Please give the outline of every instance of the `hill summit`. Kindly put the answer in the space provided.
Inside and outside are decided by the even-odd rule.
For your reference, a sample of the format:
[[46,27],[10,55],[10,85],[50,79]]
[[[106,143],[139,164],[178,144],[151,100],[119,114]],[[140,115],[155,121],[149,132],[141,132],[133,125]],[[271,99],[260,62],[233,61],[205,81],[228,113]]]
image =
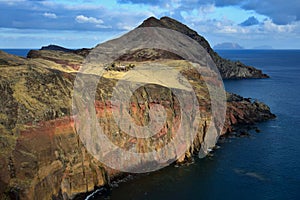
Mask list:
[[142,24],[138,26],[138,28],[143,27],[159,27],[171,29],[177,31],[186,35],[197,41],[209,54],[215,63],[219,70],[222,78],[227,79],[255,78],[268,78],[268,75],[262,73],[262,71],[250,66],[248,66],[238,61],[232,61],[225,59],[221,57],[213,50],[208,42],[204,37],[200,35],[195,31],[178,21],[169,17],[163,17],[159,19],[151,17],[145,20],[144,20]]

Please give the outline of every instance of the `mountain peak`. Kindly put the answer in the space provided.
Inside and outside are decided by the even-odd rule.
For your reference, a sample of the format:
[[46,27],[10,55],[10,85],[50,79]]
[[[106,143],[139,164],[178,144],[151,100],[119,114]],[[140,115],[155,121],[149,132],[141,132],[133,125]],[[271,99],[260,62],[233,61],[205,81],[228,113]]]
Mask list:
[[138,28],[143,27],[158,27],[165,28],[177,31],[191,38],[196,41],[208,52],[218,68],[223,78],[264,78],[269,77],[261,72],[261,70],[258,70],[253,67],[247,66],[243,64],[234,62],[221,58],[211,47],[207,40],[196,32],[184,24],[170,17],[165,16],[158,19],[154,17],[151,17],[145,20]]
[[143,23],[138,27],[160,27],[164,26],[162,25],[160,20],[152,16],[153,17],[150,17],[143,21]]
[[149,17],[148,19],[144,20],[142,24],[138,27],[162,27],[178,31],[184,33],[182,34],[190,35],[186,33],[188,33],[192,32],[193,33],[192,35],[198,34],[193,30],[189,28],[189,27],[174,19],[167,16],[164,16],[159,19],[158,19],[154,17]]
[[170,22],[175,23],[173,22],[181,24],[183,24],[178,21],[174,19],[167,16],[164,16],[160,18],[160,21],[166,22]]

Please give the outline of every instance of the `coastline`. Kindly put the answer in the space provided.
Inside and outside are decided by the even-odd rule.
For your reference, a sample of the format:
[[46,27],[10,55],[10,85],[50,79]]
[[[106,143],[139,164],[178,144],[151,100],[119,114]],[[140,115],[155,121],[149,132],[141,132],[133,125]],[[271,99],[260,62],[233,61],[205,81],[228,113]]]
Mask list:
[[[63,87],[56,88],[54,93],[61,92],[60,98],[52,97],[41,101],[49,105],[48,101],[52,99],[57,99],[57,104],[53,102],[50,105],[59,106],[55,109],[47,111],[47,115],[34,113],[40,109],[18,111],[18,115],[11,115],[19,118],[14,120],[20,124],[14,130],[4,135],[9,140],[13,140],[14,143],[7,152],[6,156],[13,155],[7,162],[6,157],[2,157],[3,162],[12,169],[10,177],[22,177],[31,181],[32,186],[28,187],[19,183],[19,192],[9,194],[19,196],[31,195],[38,196],[42,195],[44,196],[56,194],[64,198],[73,198],[78,194],[87,191],[93,191],[95,187],[108,184],[116,172],[108,169],[97,161],[82,148],[83,146],[74,132],[72,126],[72,122],[68,115],[69,97],[65,91],[72,90],[73,87],[70,80],[73,80],[73,76],[65,70],[69,70],[73,73],[73,66],[78,65],[79,61],[69,59],[74,54],[67,54],[63,53],[61,58],[68,58],[69,60],[61,62],[64,64],[70,62],[70,68],[62,68],[61,72],[57,73],[57,69],[61,68],[52,61],[47,60],[48,66],[54,65],[56,70],[49,69],[45,69],[43,65],[39,66],[35,59],[22,59],[11,55],[3,54],[2,59],[9,59],[8,63],[13,67],[12,59],[16,62],[22,79],[24,73],[37,78],[26,84],[32,88],[37,88],[34,92],[43,91],[47,91],[51,92],[51,88],[43,88],[37,89],[42,85],[53,84],[53,80],[59,80],[58,84],[63,85]],[[269,108],[263,104],[251,101],[236,95],[229,95],[228,100],[228,107],[229,111],[227,115],[223,134],[232,131],[233,125],[242,123],[251,124],[274,117],[271,113]],[[190,159],[194,154],[199,152],[201,142],[205,133],[205,121],[202,121],[202,127],[193,145],[180,160],[179,162],[183,162]],[[98,104],[98,109],[108,111],[110,106],[107,102],[103,104]],[[9,93],[1,99],[9,99],[14,106],[16,99]],[[30,121],[37,121],[27,117],[32,116],[40,119],[30,128],[26,127]],[[30,90],[20,90],[22,96],[31,96]],[[34,70],[28,67],[32,61],[35,65]],[[66,120],[57,120],[65,115],[67,116]],[[6,126],[8,127],[15,121],[8,121]],[[35,166],[26,165],[28,163],[37,162]],[[58,180],[55,185],[48,180]],[[61,99],[65,99],[66,105],[61,104]],[[7,168],[3,168],[1,174],[5,174]],[[10,191],[13,189],[8,187],[3,189]],[[6,72],[11,76],[11,69]],[[36,188],[36,192],[32,191],[31,187]],[[4,86],[10,88],[5,81]],[[19,76],[13,75],[14,79]],[[55,77],[48,79],[44,77]],[[45,62],[43,59],[38,62]],[[83,183],[79,180],[86,180]],[[53,120],[49,123],[45,121]],[[23,166],[21,169],[17,166]],[[170,112],[174,112],[171,108]],[[51,61],[53,64],[49,65]],[[16,135],[12,137],[9,135]],[[25,154],[22,152],[29,152]]]
[[[236,125],[232,132],[228,132],[223,135],[221,135],[216,145],[208,155],[204,158],[199,158],[196,152],[193,153],[189,159],[184,161],[180,163],[173,163],[166,168],[175,167],[173,168],[188,167],[194,163],[194,159],[213,159],[216,152],[220,148],[222,148],[222,144],[228,142],[232,139],[238,139],[249,138],[253,136],[253,132],[260,133],[260,129],[257,126],[260,122],[253,124]],[[124,173],[110,180],[111,184],[107,184],[101,187],[97,187],[92,191],[85,193],[81,193],[77,195],[72,199],[77,200],[88,200],[91,198],[95,198],[95,196],[98,198],[109,198],[113,190],[119,187],[119,186],[128,182],[132,182],[134,183],[137,179],[141,179],[146,176],[151,176],[154,172],[148,172],[150,173],[136,174]],[[230,145],[235,145],[233,141]]]

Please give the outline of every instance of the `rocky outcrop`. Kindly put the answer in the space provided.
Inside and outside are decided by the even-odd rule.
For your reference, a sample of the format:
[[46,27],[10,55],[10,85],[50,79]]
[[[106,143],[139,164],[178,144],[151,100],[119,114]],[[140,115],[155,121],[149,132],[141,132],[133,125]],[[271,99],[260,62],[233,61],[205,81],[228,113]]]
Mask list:
[[[256,100],[252,101],[252,100],[248,98],[244,98],[238,95],[230,93],[227,93],[227,108],[225,122],[220,136],[224,136],[240,130],[243,131],[244,126],[248,128],[250,127],[254,128],[254,124],[258,122],[262,122],[268,120],[276,118],[276,116],[271,112],[269,107],[265,104]],[[202,131],[199,132],[195,138],[194,143],[186,153],[186,154],[179,159],[177,163],[188,161],[192,158],[192,156],[196,154],[200,151],[201,145],[203,141],[203,136],[205,135],[207,126],[204,126],[210,122],[205,120]],[[241,133],[244,134],[249,134],[247,133]]]
[[[264,121],[275,118],[276,117],[275,115],[271,113],[270,108],[265,104],[257,100],[253,100],[250,98],[244,98],[238,95],[231,93],[227,93],[227,102],[228,108],[227,117],[233,117],[225,121],[230,122],[230,125],[239,124],[254,124],[255,122],[259,122]],[[231,130],[227,131],[230,132]],[[247,112],[247,114],[244,113]]]
[[162,59],[182,60],[184,60],[182,57],[174,53],[159,49],[140,49],[132,52],[123,54],[123,55],[116,59],[117,63],[119,61],[133,62],[134,61],[140,62],[145,61],[152,61]]
[[78,70],[81,66],[84,59],[84,56],[76,54],[72,51],[65,51],[57,50],[59,51],[51,50],[30,50],[27,55],[27,58],[37,59],[41,59],[49,61],[52,61],[59,65],[59,66],[67,68],[70,67],[74,69],[74,70]]
[[59,51],[68,52],[72,52],[75,50],[66,48],[56,45],[53,45],[51,44],[47,46],[41,46],[43,47],[39,50],[48,50]]
[[85,57],[89,54],[92,49],[88,48],[76,49],[70,49],[66,48],[56,45],[47,45],[49,46],[44,46],[39,50],[43,50],[60,51],[70,53],[74,53]]
[[196,32],[185,25],[171,18],[167,17],[162,17],[161,19],[157,19],[153,17],[150,17],[143,22],[139,27],[160,27],[175,30],[184,34],[188,36],[197,41],[200,45],[204,47],[210,55],[213,60],[218,68],[223,79],[231,79],[254,78],[268,78],[268,75],[262,73],[262,71],[250,66],[246,66],[246,65],[238,61],[231,61],[223,58],[218,55],[211,47],[207,40]]
[[[74,68],[74,63],[81,65],[84,58],[71,52],[41,50],[31,52],[31,57],[26,59],[10,55],[0,51],[0,89],[1,93],[0,104],[0,198],[5,199],[71,199],[79,194],[89,192],[98,187],[109,185],[111,181],[121,173],[111,169],[96,160],[86,149],[76,132],[71,114],[71,96],[73,91],[74,81],[77,72]],[[95,106],[99,123],[106,132],[107,136],[123,149],[135,149],[140,152],[158,149],[165,145],[171,138],[173,132],[178,124],[180,111],[177,99],[168,88],[151,85],[139,88],[131,99],[131,112],[134,120],[141,125],[147,124],[149,119],[147,112],[152,104],[158,104],[163,105],[167,111],[167,120],[162,130],[150,139],[142,141],[119,130],[118,125],[113,122],[112,107],[109,101],[114,86],[119,76],[127,72],[120,72],[115,76],[109,71],[99,81],[96,97]],[[232,131],[235,125],[244,124],[252,124],[259,121],[275,118],[265,104],[228,93],[226,122],[222,134]],[[196,77],[186,61],[179,60],[167,61],[163,59],[158,62],[167,63],[171,66],[182,66],[183,73],[193,86],[199,99],[201,112],[201,120],[198,131],[193,144],[190,148],[177,162],[183,162],[199,151],[211,119],[209,102],[205,98],[208,93],[201,80]],[[177,88],[181,94],[186,94],[182,89]]]

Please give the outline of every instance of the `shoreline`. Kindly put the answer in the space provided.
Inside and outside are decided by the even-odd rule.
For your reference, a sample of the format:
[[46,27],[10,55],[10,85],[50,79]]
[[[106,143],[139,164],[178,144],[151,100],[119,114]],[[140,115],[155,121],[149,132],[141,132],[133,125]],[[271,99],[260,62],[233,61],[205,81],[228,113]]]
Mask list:
[[[194,159],[209,159],[214,156],[213,152],[217,151],[220,147],[221,149],[221,144],[225,141],[233,138],[240,139],[250,137],[254,133],[248,133],[252,131],[256,133],[260,133],[260,129],[256,126],[265,121],[263,121],[252,124],[244,124],[236,125],[233,130],[235,131],[229,132],[228,132],[220,136],[214,148],[212,148],[212,151],[207,154],[208,155],[203,158],[199,158],[196,152],[193,153],[192,157],[189,158],[189,160],[186,160],[180,163],[175,162],[164,168],[172,167],[176,167],[189,166],[189,165],[194,163]],[[75,200],[88,200],[95,195],[99,196],[106,198],[111,196],[109,195],[114,188],[118,188],[120,183],[125,183],[129,181],[134,181],[139,178],[142,177],[147,176],[151,176],[151,174],[156,172],[158,171],[155,171],[151,172],[138,174],[126,173],[121,172],[118,176],[110,180],[111,184],[107,184],[103,186],[95,188],[96,189],[92,191],[87,193],[82,193],[77,195],[72,199]],[[273,118],[272,120],[276,119],[277,118]],[[100,194],[98,193],[101,192]]]

